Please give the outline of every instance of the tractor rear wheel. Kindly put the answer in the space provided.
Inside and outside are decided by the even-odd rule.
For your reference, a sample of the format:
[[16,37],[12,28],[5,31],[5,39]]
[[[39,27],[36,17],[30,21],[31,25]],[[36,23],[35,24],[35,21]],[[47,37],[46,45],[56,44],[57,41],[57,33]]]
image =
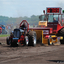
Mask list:
[[61,40],[60,41],[61,44],[64,44],[64,28],[63,28],[59,30],[57,36],[63,36],[63,39]]
[[25,43],[28,47],[29,41],[28,36],[25,36]]
[[36,32],[34,31],[30,31],[29,34],[29,45],[37,46],[36,45]]

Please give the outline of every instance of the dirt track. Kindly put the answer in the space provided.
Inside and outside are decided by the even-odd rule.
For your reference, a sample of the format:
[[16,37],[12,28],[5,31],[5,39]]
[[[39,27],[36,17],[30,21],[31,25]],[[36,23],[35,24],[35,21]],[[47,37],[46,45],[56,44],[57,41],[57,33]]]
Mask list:
[[[57,45],[53,46],[55,45],[51,46],[42,46],[39,44],[36,45],[36,47],[29,46],[19,47],[12,47],[8,46],[5,42],[5,38],[1,38],[3,39],[0,38],[0,39],[1,43],[4,43],[2,44],[0,44],[0,64],[29,64],[27,63],[32,64],[57,64],[61,63],[64,64],[64,45]],[[3,40],[4,41],[2,41],[2,40]]]

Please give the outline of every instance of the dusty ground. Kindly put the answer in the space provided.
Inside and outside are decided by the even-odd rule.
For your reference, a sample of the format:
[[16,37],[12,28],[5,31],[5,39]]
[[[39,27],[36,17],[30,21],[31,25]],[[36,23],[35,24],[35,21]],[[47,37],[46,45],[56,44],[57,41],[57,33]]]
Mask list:
[[6,38],[0,38],[0,43],[1,41],[0,48],[0,64],[64,64],[64,45],[57,45],[53,46],[55,45],[49,46],[43,46],[39,44],[36,45],[36,47],[29,46],[19,47],[21,46],[17,47],[11,47],[6,44],[5,41]]

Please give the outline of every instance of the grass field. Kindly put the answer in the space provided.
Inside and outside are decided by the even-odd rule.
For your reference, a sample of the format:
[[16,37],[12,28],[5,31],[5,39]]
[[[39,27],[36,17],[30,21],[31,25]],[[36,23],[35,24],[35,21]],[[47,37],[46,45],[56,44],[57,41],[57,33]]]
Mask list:
[[6,37],[10,35],[11,34],[0,34],[0,37]]

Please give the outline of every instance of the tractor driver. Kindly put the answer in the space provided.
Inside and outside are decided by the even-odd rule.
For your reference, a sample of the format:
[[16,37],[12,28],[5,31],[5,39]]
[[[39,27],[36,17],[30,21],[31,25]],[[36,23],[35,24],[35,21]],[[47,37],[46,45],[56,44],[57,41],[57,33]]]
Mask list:
[[53,17],[53,22],[58,22],[55,17],[54,19]]
[[22,26],[21,24],[21,29],[23,29],[23,30],[27,28],[26,25],[25,21]]
[[27,32],[27,26],[25,22],[24,22],[22,26],[21,24],[21,29],[25,30],[24,31],[25,36]]

